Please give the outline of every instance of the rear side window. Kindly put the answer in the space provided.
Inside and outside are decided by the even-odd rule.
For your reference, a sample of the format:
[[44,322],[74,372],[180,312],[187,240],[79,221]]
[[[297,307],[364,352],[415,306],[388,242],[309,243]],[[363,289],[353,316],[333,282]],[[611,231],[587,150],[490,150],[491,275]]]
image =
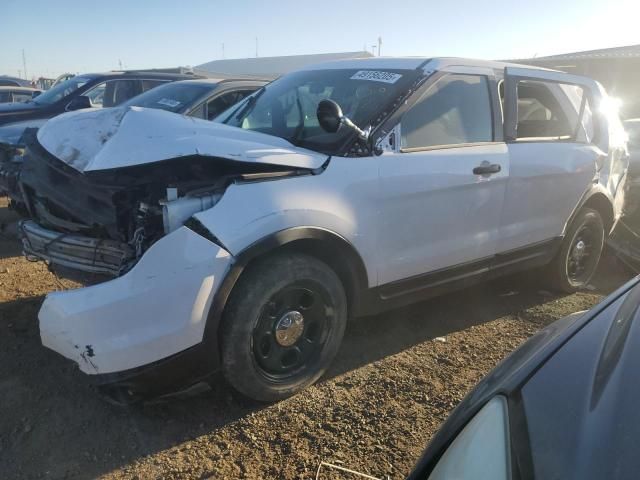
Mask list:
[[486,76],[452,74],[439,79],[404,116],[401,122],[401,148],[406,149],[418,149],[439,146],[488,142],[493,141],[492,114],[488,83]]
[[593,138],[594,130],[592,111],[588,98],[583,88],[573,85],[550,82],[528,81],[518,81],[517,88],[517,139],[522,140],[570,141],[590,142]]

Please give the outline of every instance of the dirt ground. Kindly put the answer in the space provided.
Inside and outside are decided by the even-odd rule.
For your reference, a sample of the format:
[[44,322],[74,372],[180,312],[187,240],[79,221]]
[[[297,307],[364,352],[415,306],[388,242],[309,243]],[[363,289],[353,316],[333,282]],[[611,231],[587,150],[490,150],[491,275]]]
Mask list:
[[[41,263],[31,263],[22,258],[10,226],[0,233],[0,478],[33,479],[280,478],[314,478],[320,461],[335,463],[378,477],[404,478],[446,415],[480,378],[536,331],[564,315],[589,308],[631,276],[610,259],[603,262],[592,290],[561,297],[544,290],[526,274],[455,293],[382,315],[350,321],[343,347],[329,373],[316,385],[292,398],[273,405],[258,405],[235,398],[220,379],[212,391],[129,409],[115,408],[101,399],[73,364],[40,345],[36,314],[46,292],[72,286],[59,280]],[[0,225],[14,219],[0,198]],[[352,478],[331,474],[321,478]]]

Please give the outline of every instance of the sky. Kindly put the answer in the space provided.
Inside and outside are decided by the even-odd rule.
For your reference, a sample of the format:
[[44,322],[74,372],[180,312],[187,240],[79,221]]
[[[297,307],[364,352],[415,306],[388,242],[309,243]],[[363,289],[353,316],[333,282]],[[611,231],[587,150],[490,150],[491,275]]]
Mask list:
[[230,58],[255,57],[258,38],[258,57],[369,50],[382,38],[382,56],[459,56],[488,59],[512,59],[635,44],[640,44],[640,0],[454,0],[450,1],[414,0],[322,0],[318,3],[299,0],[226,1],[204,0],[104,0],[99,2],[88,0],[3,0],[0,16],[0,74],[24,75],[22,55],[24,49],[28,77],[55,77],[63,72],[82,73],[126,68],[130,69],[191,66],[222,58]]

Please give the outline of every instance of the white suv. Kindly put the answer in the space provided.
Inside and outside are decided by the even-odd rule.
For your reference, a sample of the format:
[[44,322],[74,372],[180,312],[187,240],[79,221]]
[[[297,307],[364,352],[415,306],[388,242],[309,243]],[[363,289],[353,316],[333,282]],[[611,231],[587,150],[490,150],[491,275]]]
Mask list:
[[225,112],[215,124],[161,111],[131,107],[65,114],[48,122],[30,142],[20,181],[33,220],[22,223],[25,255],[78,269],[117,277],[90,287],[48,294],[39,314],[42,343],[74,361],[112,393],[126,392],[132,399],[160,394],[205,378],[220,368],[233,388],[254,399],[272,401],[292,395],[319,379],[339,348],[348,317],[366,315],[517,270],[544,266],[550,283],[569,292],[587,284],[597,265],[605,239],[620,215],[628,159],[624,133],[601,85],[589,79],[552,71],[500,63],[458,59],[376,58],[317,65],[282,77]]

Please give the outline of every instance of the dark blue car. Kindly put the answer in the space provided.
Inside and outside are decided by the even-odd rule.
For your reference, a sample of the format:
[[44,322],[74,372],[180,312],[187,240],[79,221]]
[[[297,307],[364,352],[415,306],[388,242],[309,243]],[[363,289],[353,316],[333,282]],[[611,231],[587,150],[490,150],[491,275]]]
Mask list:
[[639,478],[640,458],[637,447],[640,436],[640,415],[637,410],[640,393],[638,378],[640,362],[640,276],[620,288],[588,312],[571,315],[542,330],[498,366],[460,403],[436,435],[409,479],[500,480],[539,479],[586,480]]
[[111,72],[96,74],[84,74],[73,77],[55,86],[28,102],[5,104],[0,105],[0,126],[18,122],[39,119],[47,119],[65,112],[83,108],[116,106],[135,96],[162,84],[176,80],[193,79],[193,75],[177,74],[169,74],[150,72]]

